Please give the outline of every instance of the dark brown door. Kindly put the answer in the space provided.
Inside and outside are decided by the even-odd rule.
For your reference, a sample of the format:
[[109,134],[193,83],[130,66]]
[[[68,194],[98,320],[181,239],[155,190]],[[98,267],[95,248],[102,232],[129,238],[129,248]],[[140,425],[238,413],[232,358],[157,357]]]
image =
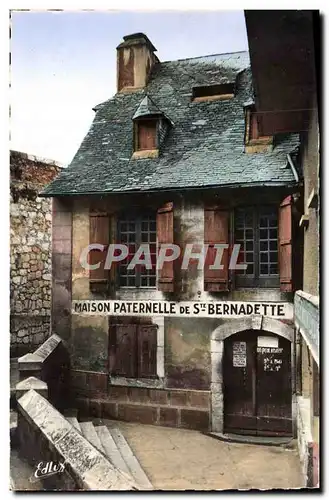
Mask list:
[[278,336],[265,332],[246,331],[228,338],[225,342],[224,359],[224,431],[229,432],[254,435],[291,435],[292,431],[291,406],[291,360],[290,342]]

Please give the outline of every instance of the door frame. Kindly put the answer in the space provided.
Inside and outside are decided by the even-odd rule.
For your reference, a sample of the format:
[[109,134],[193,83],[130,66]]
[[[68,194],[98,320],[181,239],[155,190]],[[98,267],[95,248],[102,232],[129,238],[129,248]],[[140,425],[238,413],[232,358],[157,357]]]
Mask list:
[[224,424],[224,395],[223,372],[224,340],[228,337],[242,331],[248,330],[265,331],[276,334],[290,341],[291,345],[291,376],[292,398],[292,425],[293,437],[297,436],[296,415],[297,410],[296,401],[296,386],[295,363],[295,330],[293,324],[289,325],[279,320],[263,316],[249,316],[242,319],[231,319],[226,321],[212,332],[211,345],[211,431],[223,434]]

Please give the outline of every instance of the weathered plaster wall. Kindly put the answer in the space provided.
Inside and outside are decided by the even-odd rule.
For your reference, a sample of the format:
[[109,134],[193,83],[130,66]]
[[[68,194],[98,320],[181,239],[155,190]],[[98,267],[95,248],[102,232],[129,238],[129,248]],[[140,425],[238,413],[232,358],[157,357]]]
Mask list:
[[43,162],[22,153],[11,152],[10,204],[10,316],[11,352],[13,356],[20,355],[41,344],[50,334],[51,290],[51,229],[52,223],[51,200],[38,197],[38,193],[60,170],[60,166]]
[[220,324],[221,320],[215,319],[203,319],[165,318],[165,370],[167,385],[169,387],[203,390],[210,390],[211,374],[211,364],[210,341],[212,331]]
[[[122,210],[130,210],[135,205],[142,205],[154,210],[169,200],[168,196],[150,196],[145,197],[121,196],[104,197],[99,199],[85,198],[76,198],[73,203],[72,214],[72,299],[94,299],[113,298],[127,300],[238,300],[289,300],[287,295],[281,293],[279,289],[265,290],[235,290],[228,294],[211,294],[203,291],[203,270],[197,268],[198,261],[194,260],[188,271],[180,271],[175,276],[175,286],[176,290],[174,295],[166,295],[156,289],[120,289],[109,291],[106,296],[94,293],[90,289],[88,271],[82,268],[79,259],[81,252],[89,243],[89,215],[90,207],[116,214]],[[160,318],[152,318],[153,322],[159,325],[158,334],[158,376],[163,378],[163,386],[201,390],[209,390],[211,379],[211,355],[210,344],[211,332],[225,320],[170,318]],[[107,371],[109,325],[107,317],[80,316],[74,315],[71,322],[72,330],[71,341],[73,369],[104,373]],[[204,197],[174,195],[170,198],[174,203],[174,241],[184,249],[186,243],[203,243],[204,235]],[[114,219],[110,223],[111,227],[112,241],[116,241],[116,224]],[[198,250],[197,244],[193,250]]]

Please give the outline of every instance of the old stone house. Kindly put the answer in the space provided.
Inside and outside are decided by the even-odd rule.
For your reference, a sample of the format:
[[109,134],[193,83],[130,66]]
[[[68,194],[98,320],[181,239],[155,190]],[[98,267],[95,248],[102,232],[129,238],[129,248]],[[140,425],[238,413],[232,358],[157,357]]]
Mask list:
[[15,357],[21,355],[38,346],[50,335],[51,295],[51,200],[38,197],[38,193],[60,172],[61,168],[57,163],[16,151],[10,151],[10,332],[11,336],[10,340],[11,356]]
[[[77,406],[94,415],[165,425],[262,435],[291,435],[295,433],[296,392],[294,367],[295,353],[293,317],[270,317],[267,313],[235,317],[178,318],[157,314],[149,317],[72,314],[72,300],[91,299],[197,301],[287,304],[292,306],[294,290],[300,286],[301,260],[298,227],[300,198],[299,133],[265,135],[256,113],[249,57],[247,52],[214,55],[174,61],[160,62],[155,54],[156,49],[144,33],[125,36],[117,49],[117,94],[96,106],[93,124],[71,163],[43,192],[41,196],[53,198],[53,293],[52,326],[54,331],[68,342],[72,362],[71,382]],[[157,244],[178,244],[182,250],[192,243],[196,252],[203,243],[209,245],[205,266],[198,266],[198,259],[192,259],[187,269],[182,269],[181,262],[168,262],[161,270],[156,267]],[[126,260],[108,270],[103,267],[109,244],[128,244],[130,253]],[[128,268],[129,259],[140,243],[150,244],[152,267]],[[240,258],[247,264],[245,271],[230,269],[230,253],[233,243],[241,244]],[[102,244],[101,250],[90,251],[90,262],[102,266],[90,271],[81,266],[81,254],[90,243]],[[221,269],[213,269],[215,244],[226,243]]]

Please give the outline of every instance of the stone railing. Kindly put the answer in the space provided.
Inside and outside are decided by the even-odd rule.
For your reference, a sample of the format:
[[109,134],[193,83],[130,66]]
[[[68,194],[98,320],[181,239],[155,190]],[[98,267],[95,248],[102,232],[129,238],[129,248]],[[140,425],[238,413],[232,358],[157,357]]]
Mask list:
[[315,361],[319,364],[319,297],[308,294],[300,290],[296,292],[294,300],[295,316],[295,325],[302,335],[312,352]]
[[61,410],[67,406],[70,396],[69,373],[70,366],[69,359],[69,354],[63,341],[58,335],[54,334],[49,338],[37,349],[33,353],[29,353],[19,358],[18,360],[19,380],[22,381],[27,378],[31,377],[35,377],[46,383],[48,388],[48,398],[55,407]]
[[28,390],[17,400],[18,422],[17,430],[20,451],[31,466],[40,471],[47,471],[46,466],[56,467],[57,473],[52,475],[45,474],[41,477],[44,489],[49,490],[96,490],[100,491],[135,490],[139,489],[133,481],[125,474],[112,465],[109,460],[78,432],[71,423],[40,394],[39,390],[45,391],[45,387],[35,379],[29,382],[30,387],[39,383],[38,392],[32,389]]

